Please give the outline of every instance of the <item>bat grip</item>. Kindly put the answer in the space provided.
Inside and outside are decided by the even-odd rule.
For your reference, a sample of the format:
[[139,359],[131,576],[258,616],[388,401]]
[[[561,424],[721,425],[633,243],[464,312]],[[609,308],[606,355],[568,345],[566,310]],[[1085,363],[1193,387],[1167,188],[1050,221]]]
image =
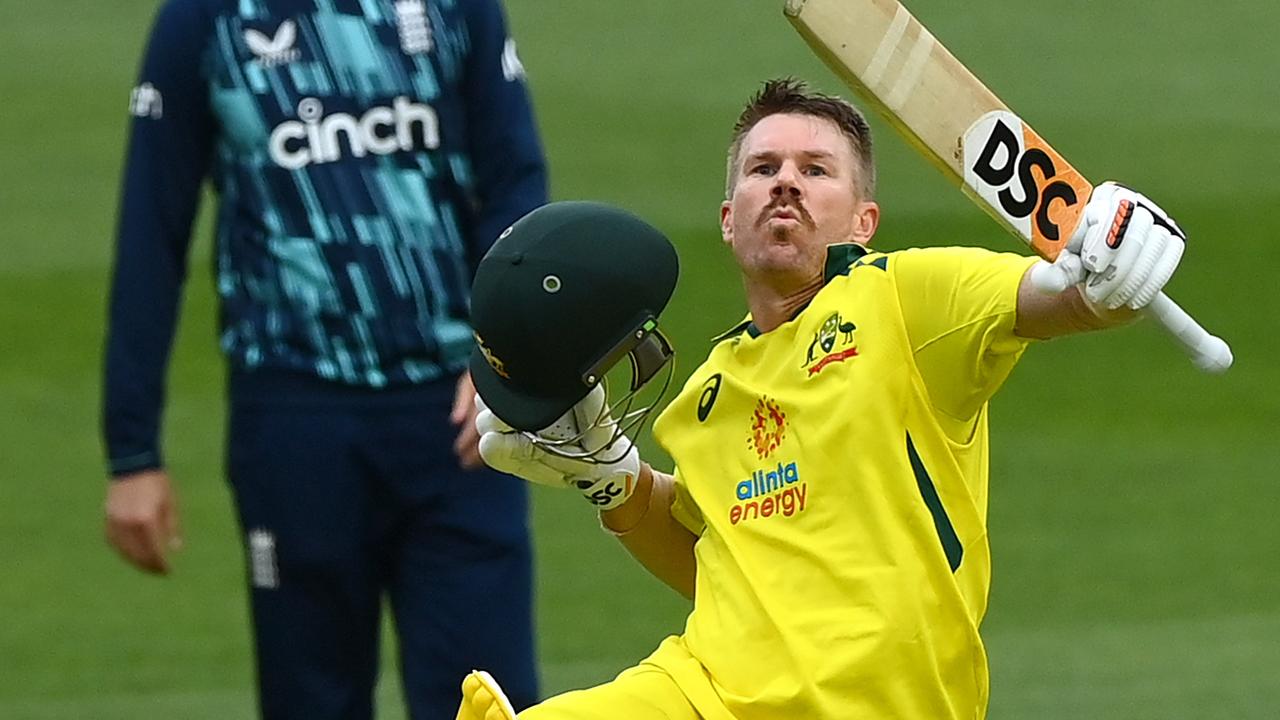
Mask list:
[[1165,294],[1161,291],[1143,311],[1158,321],[1170,334],[1181,343],[1196,366],[1203,371],[1216,374],[1224,372],[1233,364],[1233,354],[1227,343],[1220,338],[1209,333],[1184,310]]

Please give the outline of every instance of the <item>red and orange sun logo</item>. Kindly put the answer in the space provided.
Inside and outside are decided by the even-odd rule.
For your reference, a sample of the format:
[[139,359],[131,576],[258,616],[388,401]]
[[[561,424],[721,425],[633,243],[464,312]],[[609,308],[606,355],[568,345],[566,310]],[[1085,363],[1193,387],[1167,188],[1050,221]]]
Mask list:
[[786,425],[786,416],[777,402],[767,397],[762,397],[758,400],[752,415],[751,430],[749,439],[759,458],[764,459],[773,453],[780,445],[785,437]]

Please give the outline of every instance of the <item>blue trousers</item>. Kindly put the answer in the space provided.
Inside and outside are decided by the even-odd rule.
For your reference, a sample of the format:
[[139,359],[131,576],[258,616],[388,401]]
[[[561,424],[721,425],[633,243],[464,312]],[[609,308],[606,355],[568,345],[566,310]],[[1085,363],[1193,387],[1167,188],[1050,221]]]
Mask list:
[[457,430],[447,422],[455,384],[448,380],[410,389],[385,392],[330,387],[318,382],[249,377],[233,377],[227,465],[246,545],[261,713],[265,720],[367,720],[373,716],[373,693],[378,672],[380,619],[384,598],[394,617],[406,704],[413,720],[452,719],[457,708],[462,677],[473,668],[491,670],[519,709],[536,701],[537,689],[531,611],[531,550],[528,536],[526,483],[488,470],[462,472],[451,448]]

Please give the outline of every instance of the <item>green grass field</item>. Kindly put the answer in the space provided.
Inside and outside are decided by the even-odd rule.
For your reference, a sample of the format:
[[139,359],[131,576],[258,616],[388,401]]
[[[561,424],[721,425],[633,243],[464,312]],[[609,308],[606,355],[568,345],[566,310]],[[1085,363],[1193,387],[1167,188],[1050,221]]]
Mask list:
[[[1170,294],[1235,346],[1237,366],[1224,378],[1199,375],[1153,325],[1034,348],[994,405],[991,528],[995,576],[986,630],[993,674],[991,718],[1059,719],[1274,718],[1280,703],[1280,295],[1270,263],[1280,230],[1279,150],[1280,6],[1269,0],[1222,3],[1140,0],[1119,4],[915,1],[912,9],[950,48],[1092,179],[1125,179],[1174,212],[1193,240]],[[201,232],[173,365],[165,445],[181,498],[187,544],[169,580],[146,579],[116,560],[101,541],[102,469],[97,429],[104,304],[127,100],[154,1],[0,3],[0,249],[0,718],[247,718],[252,716],[252,678],[240,555],[222,470],[222,364],[215,347],[207,229]],[[781,0],[666,2],[508,0],[550,155],[555,197],[614,201],[648,217],[672,236],[682,256],[683,277],[667,319],[686,375],[706,351],[708,338],[742,313],[740,285],[716,232],[725,143],[742,101],[766,77],[795,73],[832,92],[840,88],[781,17]],[[597,526],[590,510],[570,493],[536,493],[540,642],[548,692],[605,680],[681,628],[687,606],[646,576]],[[1011,240],[878,122],[884,223],[877,242],[884,248],[945,243],[1016,249]],[[381,690],[383,718],[403,718],[391,672]],[[628,620],[618,624],[598,615],[601,606]]]

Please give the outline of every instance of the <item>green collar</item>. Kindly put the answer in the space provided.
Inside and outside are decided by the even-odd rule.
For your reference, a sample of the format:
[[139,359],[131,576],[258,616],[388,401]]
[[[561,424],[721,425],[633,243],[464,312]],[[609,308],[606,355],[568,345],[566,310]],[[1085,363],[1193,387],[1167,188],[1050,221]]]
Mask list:
[[[824,286],[838,276],[847,275],[854,265],[870,252],[865,246],[855,243],[841,243],[827,246],[823,275]],[[763,334],[749,317],[711,340],[717,343],[745,332],[753,339]],[[808,302],[798,309],[791,319],[796,317],[807,308]]]
[[842,275],[847,275],[854,264],[870,252],[865,246],[855,243],[843,243],[828,246],[826,259],[824,267],[824,285],[830,282],[836,277]]

